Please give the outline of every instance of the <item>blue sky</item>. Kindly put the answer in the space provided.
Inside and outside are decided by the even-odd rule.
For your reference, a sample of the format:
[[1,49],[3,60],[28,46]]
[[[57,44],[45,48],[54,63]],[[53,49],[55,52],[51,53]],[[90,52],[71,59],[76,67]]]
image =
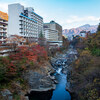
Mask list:
[[21,3],[22,5],[30,7],[30,6],[34,8],[35,12],[42,16],[44,18],[44,22],[50,22],[48,21],[54,20],[63,26],[63,29],[67,29],[82,26],[80,25],[88,24],[95,25],[99,23],[100,21],[99,22],[100,16],[100,0],[0,0],[0,10],[3,11],[7,12],[8,6],[7,8],[8,4],[17,3]]

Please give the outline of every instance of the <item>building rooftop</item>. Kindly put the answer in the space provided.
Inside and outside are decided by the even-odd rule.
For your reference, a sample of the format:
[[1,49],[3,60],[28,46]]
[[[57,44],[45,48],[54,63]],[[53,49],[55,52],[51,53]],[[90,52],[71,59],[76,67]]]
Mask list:
[[19,15],[22,16],[31,20],[37,23],[37,21],[24,15],[22,14]]
[[53,20],[52,20],[48,23],[43,23],[46,24],[56,24],[62,27],[62,26]]
[[43,19],[43,17],[42,17],[36,13],[32,11],[32,13],[33,13],[39,17]]

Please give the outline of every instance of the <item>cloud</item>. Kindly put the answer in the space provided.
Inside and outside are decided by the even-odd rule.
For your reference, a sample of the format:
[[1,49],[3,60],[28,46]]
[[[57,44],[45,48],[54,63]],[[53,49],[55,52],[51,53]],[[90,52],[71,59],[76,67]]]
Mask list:
[[0,11],[2,11],[8,13],[8,5],[11,4],[15,3],[19,3],[25,6],[28,6],[28,0],[27,1],[23,0],[13,0],[11,3],[10,1],[5,3],[6,2],[0,2]]
[[38,8],[34,2],[38,0],[7,0],[7,2],[4,1],[6,0],[1,0],[0,3],[0,11],[2,11],[8,13],[8,4],[19,3],[25,6],[25,7],[30,6],[34,7],[35,6],[35,8],[34,8],[36,12],[37,13],[43,17],[44,18],[44,22],[48,22],[52,20],[56,20],[55,21],[63,26],[63,28],[68,28],[69,29],[74,27],[78,27],[85,24],[94,24],[92,25],[96,24],[100,23],[99,22],[100,17],[92,16],[85,16],[85,15],[82,17],[78,17],[81,15],[77,16],[68,16],[68,15],[63,17],[63,15],[61,16],[58,15],[60,14],[53,15],[55,14],[51,15],[53,14],[49,15],[51,14],[47,12],[45,12],[45,10],[39,8],[39,6]]
[[93,25],[97,25],[99,23],[100,19],[100,17],[92,16],[85,16],[81,17],[77,16],[68,16],[67,19],[63,20],[61,23],[61,24],[63,27],[63,29],[67,29],[76,28],[83,25],[88,24]]
[[4,12],[7,12],[8,10],[8,3],[0,3],[0,10]]
[[75,16],[71,16],[70,19],[67,19],[66,22],[67,23],[69,24],[77,22],[83,22],[86,21],[84,22],[91,21],[99,21],[100,17],[90,16],[81,17]]

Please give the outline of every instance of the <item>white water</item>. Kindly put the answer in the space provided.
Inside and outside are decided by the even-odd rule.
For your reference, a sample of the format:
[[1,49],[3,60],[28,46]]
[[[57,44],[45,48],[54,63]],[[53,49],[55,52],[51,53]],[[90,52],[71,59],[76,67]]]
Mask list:
[[58,74],[62,74],[61,73],[62,68],[58,68],[58,70],[56,71]]
[[[67,75],[63,74],[62,71],[63,67],[67,65],[67,63],[64,63],[68,60],[66,59],[71,59],[73,58],[68,58],[69,55],[73,55],[77,54],[77,51],[71,47],[70,47],[66,53],[61,55],[60,54],[60,58],[58,54],[58,58],[57,56],[58,60],[56,63],[56,65],[59,65],[57,67],[59,68],[56,68],[56,72],[59,74],[55,74],[56,79],[58,80],[58,85],[57,83],[56,88],[53,92],[53,94],[51,100],[71,100],[71,97],[68,91],[66,91],[65,87],[66,89],[66,84],[69,88],[70,83],[68,83],[67,79]],[[75,56],[75,59],[77,59],[77,56]]]
[[61,72],[62,70],[62,68],[58,68],[56,72],[59,73],[55,75],[57,80],[58,80],[58,85],[57,83],[56,88],[53,92],[53,94],[51,100],[71,100],[71,97],[68,91],[66,91],[66,88],[65,90],[67,82],[66,75]]

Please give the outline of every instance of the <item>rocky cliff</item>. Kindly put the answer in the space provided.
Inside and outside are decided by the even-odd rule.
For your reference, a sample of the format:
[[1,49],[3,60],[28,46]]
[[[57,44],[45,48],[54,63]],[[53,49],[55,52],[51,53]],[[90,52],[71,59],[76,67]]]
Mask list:
[[85,30],[83,31],[90,31],[91,33],[95,33],[97,30],[97,25],[91,25],[88,24],[81,26],[77,28],[68,29],[64,29],[63,31],[63,35],[66,36],[71,34],[75,34],[78,35],[81,31]]

